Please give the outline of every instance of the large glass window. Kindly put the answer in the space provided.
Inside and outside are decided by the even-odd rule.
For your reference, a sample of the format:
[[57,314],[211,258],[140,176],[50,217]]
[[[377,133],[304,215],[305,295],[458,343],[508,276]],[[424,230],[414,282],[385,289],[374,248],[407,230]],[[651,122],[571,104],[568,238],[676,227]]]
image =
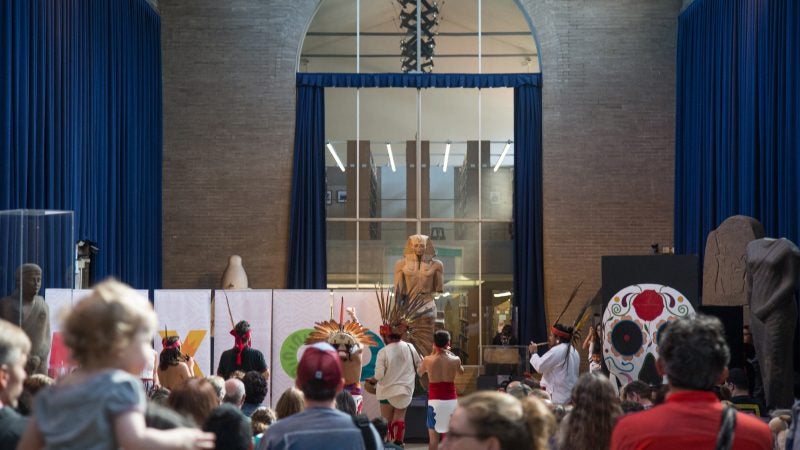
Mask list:
[[[444,269],[444,290],[435,297],[440,316],[453,338],[453,347],[469,365],[480,363],[480,345],[490,344],[492,335],[514,319],[512,277],[513,123],[513,89],[389,89],[367,88],[363,89],[326,89],[326,147],[320,150],[326,154],[328,281],[329,288],[373,289],[377,284],[391,288],[395,263],[401,258],[407,236],[419,233],[431,236]],[[413,5],[393,1],[324,0],[306,35],[298,70],[313,72],[399,72],[408,70],[408,50],[401,48],[409,38],[403,17]],[[441,3],[436,18],[432,63],[422,71],[440,73],[539,72],[536,47],[525,17],[512,0],[450,0]],[[431,59],[420,58],[419,68]]]

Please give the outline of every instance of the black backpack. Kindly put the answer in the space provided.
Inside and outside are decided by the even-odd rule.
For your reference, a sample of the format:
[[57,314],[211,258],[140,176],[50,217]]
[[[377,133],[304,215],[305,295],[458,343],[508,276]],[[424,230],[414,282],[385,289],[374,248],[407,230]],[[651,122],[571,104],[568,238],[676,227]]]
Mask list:
[[378,450],[377,442],[375,442],[374,435],[371,427],[371,423],[368,417],[364,414],[358,414],[353,416],[353,420],[356,426],[360,429],[366,450]]

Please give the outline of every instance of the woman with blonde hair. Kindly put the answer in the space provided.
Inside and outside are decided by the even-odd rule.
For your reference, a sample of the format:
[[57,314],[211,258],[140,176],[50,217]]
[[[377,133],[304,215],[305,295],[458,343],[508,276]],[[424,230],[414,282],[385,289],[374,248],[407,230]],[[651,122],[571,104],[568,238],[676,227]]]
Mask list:
[[600,450],[605,450],[609,448],[612,430],[618,417],[623,415],[620,401],[609,379],[600,373],[585,373],[578,380],[572,391],[571,398],[574,407],[561,422],[557,437],[557,449],[562,450],[583,450],[589,448]]
[[305,406],[305,400],[303,392],[295,387],[292,387],[283,392],[276,405],[275,412],[278,420],[279,420],[292,415],[303,411]]
[[480,391],[459,399],[459,405],[451,417],[448,433],[440,445],[440,450],[458,449],[463,450],[547,450],[549,439],[555,430],[555,419],[545,404],[537,398],[527,397],[519,400],[508,394],[492,391]]

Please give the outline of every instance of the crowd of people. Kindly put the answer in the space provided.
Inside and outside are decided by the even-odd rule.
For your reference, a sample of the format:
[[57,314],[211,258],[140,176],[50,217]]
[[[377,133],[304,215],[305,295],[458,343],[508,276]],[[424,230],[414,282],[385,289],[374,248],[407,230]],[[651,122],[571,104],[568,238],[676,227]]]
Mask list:
[[[242,320],[231,330],[236,345],[225,352],[216,376],[196,376],[193,359],[182,353],[179,338],[167,335],[157,361],[149,342],[157,324],[154,312],[143,306],[135,291],[113,280],[98,284],[89,297],[79,303],[66,315],[62,333],[79,369],[54,381],[40,374],[27,379],[25,368],[32,344],[24,331],[0,319],[0,449],[229,449],[288,450],[321,449],[360,450],[403,448],[406,416],[417,376],[427,377],[429,449],[559,450],[584,449],[702,449],[767,450],[791,440],[791,411],[773,411],[774,418],[767,426],[767,407],[752,396],[745,370],[727,368],[731,357],[720,320],[699,314],[670,323],[662,332],[657,369],[667,380],[664,386],[650,386],[638,380],[627,384],[619,393],[601,369],[582,373],[572,327],[553,325],[547,345],[530,344],[531,364],[542,378],[522,377],[492,391],[479,391],[458,399],[454,380],[464,370],[460,359],[449,351],[450,337],[444,329],[434,332],[432,353],[425,357],[389,329],[383,337],[387,345],[378,352],[373,380],[382,415],[371,420],[359,413],[359,403],[346,386],[341,352],[324,341],[307,346],[297,365],[295,386],[281,393],[274,410],[261,405],[267,393],[269,371],[262,353],[250,346],[250,325]],[[586,340],[593,349],[598,341]]]

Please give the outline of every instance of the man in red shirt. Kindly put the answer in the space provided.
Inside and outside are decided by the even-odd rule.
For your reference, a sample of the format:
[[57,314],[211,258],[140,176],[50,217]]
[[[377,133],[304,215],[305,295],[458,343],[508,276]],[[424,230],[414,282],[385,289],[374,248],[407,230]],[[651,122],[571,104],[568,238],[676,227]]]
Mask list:
[[[658,370],[663,375],[667,375],[670,389],[666,402],[649,410],[629,415],[620,419],[613,430],[611,450],[714,449],[723,417],[723,407],[712,390],[713,386],[722,383],[727,376],[727,367],[730,357],[722,323],[716,318],[699,314],[693,317],[681,319],[668,325],[663,332],[659,348]],[[767,425],[754,417],[736,412],[732,450],[770,450],[772,446],[772,435]]]

